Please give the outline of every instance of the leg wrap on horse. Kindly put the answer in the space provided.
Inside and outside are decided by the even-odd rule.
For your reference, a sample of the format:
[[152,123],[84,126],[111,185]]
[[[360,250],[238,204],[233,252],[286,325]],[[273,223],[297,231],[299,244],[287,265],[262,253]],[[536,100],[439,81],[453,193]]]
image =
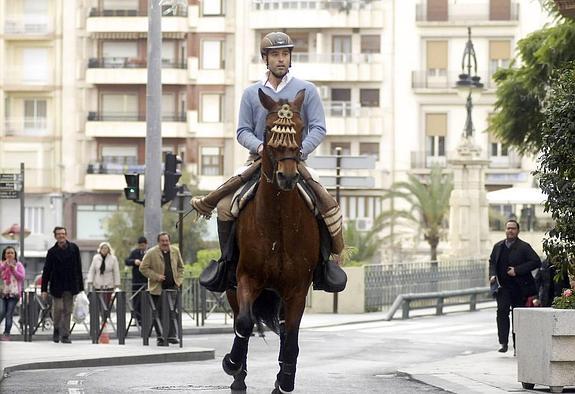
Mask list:
[[259,168],[261,161],[256,161],[247,168],[243,173],[234,176],[230,178],[223,184],[215,190],[211,192],[206,196],[200,197],[193,197],[190,203],[195,210],[200,214],[204,216],[209,217],[219,201],[224,197],[234,192],[250,179]]
[[279,386],[280,392],[290,392],[294,390],[295,384],[296,364],[294,363],[292,364],[283,362],[285,363],[281,363],[281,369],[277,376],[277,385]]
[[300,163],[298,165],[298,170],[308,186],[312,189],[317,199],[317,206],[331,236],[332,243],[331,248],[331,252],[334,254],[340,254],[344,248],[342,225],[342,214],[339,206],[337,202],[321,184],[314,180],[304,164]]

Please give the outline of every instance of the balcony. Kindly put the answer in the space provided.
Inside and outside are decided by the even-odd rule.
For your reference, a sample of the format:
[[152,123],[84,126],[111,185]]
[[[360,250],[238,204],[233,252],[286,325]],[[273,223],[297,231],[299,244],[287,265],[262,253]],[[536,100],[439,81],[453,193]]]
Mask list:
[[426,23],[441,24],[446,24],[461,26],[466,26],[470,23],[475,22],[491,22],[501,24],[518,23],[519,15],[519,2],[510,2],[509,9],[500,10],[492,9],[489,0],[484,1],[455,3],[450,1],[447,7],[447,12],[437,11],[431,11],[427,9],[427,2],[423,1],[416,4],[416,21],[420,24]]
[[[204,122],[199,119],[198,111],[188,111],[189,128],[195,138],[221,138],[232,137],[233,135],[232,131],[236,131],[235,130],[234,126],[230,124],[226,127],[227,124],[223,121],[219,122]],[[231,130],[228,134],[227,130]]]
[[19,117],[8,117],[5,121],[5,136],[46,136],[51,135],[53,130],[51,122],[47,118]]
[[43,15],[10,15],[6,17],[4,27],[4,33],[8,36],[15,38],[30,38],[37,39],[40,37],[50,35],[54,33],[54,26],[50,17]]
[[88,164],[84,181],[86,190],[122,190],[125,186],[124,173],[132,173],[143,174],[140,180],[140,184],[144,184],[143,175],[145,172],[145,165],[112,163],[106,162],[94,162]]
[[231,85],[234,83],[233,78],[233,71],[225,69],[225,64],[221,64],[221,68],[215,69],[203,69],[199,68],[199,59],[196,57],[190,57],[188,61],[188,78],[192,80],[199,85]]
[[[300,78],[313,81],[321,81],[325,82],[332,81],[383,81],[383,64],[381,54],[364,54],[332,53],[328,54],[306,53],[293,53],[293,70]],[[257,80],[261,78],[262,70],[262,64],[259,55],[253,57],[249,75],[251,80]]]
[[427,169],[432,167],[436,165],[445,168],[447,164],[447,158],[445,155],[441,156],[432,156],[426,151],[411,151],[411,169]]
[[[148,24],[147,9],[114,9],[92,8],[87,19],[86,29],[88,33],[93,34],[97,36],[103,33],[106,35],[110,33],[148,33]],[[188,32],[194,22],[197,23],[197,18],[188,17],[187,10],[182,11],[180,8],[176,15],[163,15],[161,24],[163,33],[182,33],[182,35]]]
[[[437,69],[438,70],[420,70],[412,72],[412,87],[416,93],[440,93],[455,92],[456,81],[458,81],[460,72]],[[480,82],[483,82],[485,88],[489,90],[494,90],[497,86],[491,77],[494,73],[480,72],[478,74],[481,78]]]
[[[91,58],[88,63],[88,69],[86,73],[86,82],[92,84],[147,84],[147,61],[143,59],[131,58],[115,57],[113,58]],[[162,84],[184,85],[189,82],[186,61],[178,62],[162,61]]]
[[295,0],[252,0],[252,12],[250,18],[249,27],[253,29],[277,29],[277,15],[280,10],[282,17],[282,27],[287,28],[376,28],[380,29],[384,27],[383,2],[379,0],[367,2],[363,0],[309,0],[305,1]]
[[509,154],[506,156],[489,156],[489,169],[521,169],[522,159],[520,155],[513,151],[509,151]]
[[[85,130],[86,137],[113,137],[126,138],[130,137],[141,138],[145,138],[146,134],[146,119],[145,115],[129,112],[109,112],[104,114],[97,112],[89,112]],[[162,115],[162,137],[167,138],[184,138],[189,137],[188,128],[185,115],[180,114]]]
[[13,65],[5,67],[4,88],[7,90],[40,90],[51,89],[55,84],[54,68],[44,65],[35,65],[27,64],[25,65]]
[[323,103],[326,116],[326,125],[329,135],[380,135],[383,127],[383,119],[380,107],[362,107],[358,104],[352,104],[351,102],[339,101],[327,101]]

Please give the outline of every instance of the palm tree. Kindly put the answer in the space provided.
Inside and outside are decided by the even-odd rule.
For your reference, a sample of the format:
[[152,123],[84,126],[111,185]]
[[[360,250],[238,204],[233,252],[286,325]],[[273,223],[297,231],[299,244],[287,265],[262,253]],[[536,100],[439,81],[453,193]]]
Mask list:
[[416,224],[423,233],[425,239],[430,245],[431,260],[437,260],[437,246],[446,228],[447,218],[449,211],[449,200],[453,185],[451,176],[444,174],[439,166],[433,166],[430,175],[424,182],[414,175],[408,174],[408,182],[397,182],[392,185],[390,190],[382,197],[385,201],[396,197],[407,202],[412,207],[408,210],[390,210],[382,212],[375,221],[374,226],[380,230],[395,224],[397,220]]

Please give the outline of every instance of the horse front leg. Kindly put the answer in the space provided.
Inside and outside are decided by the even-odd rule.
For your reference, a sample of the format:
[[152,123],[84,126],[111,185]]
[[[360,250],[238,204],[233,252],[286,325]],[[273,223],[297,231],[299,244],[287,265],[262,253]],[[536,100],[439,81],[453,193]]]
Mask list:
[[280,370],[276,378],[275,388],[272,394],[288,393],[293,391],[295,386],[295,379],[297,360],[299,353],[299,347],[298,342],[300,322],[305,308],[305,293],[303,296],[295,297],[289,301],[284,303],[284,311],[285,321],[280,329],[280,354],[279,358],[280,366]]
[[237,289],[235,293],[235,300],[237,311],[234,317],[234,331],[235,335],[233,345],[230,353],[226,354],[222,361],[222,367],[227,374],[234,377],[234,381],[230,387],[233,390],[246,390],[245,380],[247,373],[247,356],[249,339],[253,331],[254,323],[251,312],[252,306],[259,293],[253,289],[256,287],[245,277],[239,277]]

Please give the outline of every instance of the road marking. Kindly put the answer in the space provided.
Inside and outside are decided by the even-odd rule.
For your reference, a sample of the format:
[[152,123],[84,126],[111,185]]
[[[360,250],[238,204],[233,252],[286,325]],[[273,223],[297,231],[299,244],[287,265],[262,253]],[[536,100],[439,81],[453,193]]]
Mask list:
[[72,385],[70,386],[77,385],[81,385],[82,383],[82,381],[80,380],[68,380],[67,383],[67,385]]

